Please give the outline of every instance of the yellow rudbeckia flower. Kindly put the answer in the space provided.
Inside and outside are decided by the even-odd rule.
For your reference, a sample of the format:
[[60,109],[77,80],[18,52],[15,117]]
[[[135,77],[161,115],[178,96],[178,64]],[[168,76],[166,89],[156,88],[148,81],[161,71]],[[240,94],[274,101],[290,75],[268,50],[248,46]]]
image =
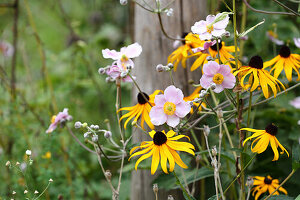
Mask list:
[[[149,133],[153,141],[148,141],[142,142],[140,146],[134,147],[130,152],[130,156],[129,160],[135,156],[142,155],[137,161],[135,165],[135,170],[137,170],[137,167],[140,162],[152,156],[151,175],[155,173],[160,161],[161,167],[164,172],[168,174],[167,161],[169,162],[169,171],[172,172],[175,167],[176,162],[180,167],[185,168],[189,168],[185,164],[181,159],[177,151],[184,151],[190,154],[195,155],[194,153],[195,147],[191,144],[187,142],[181,142],[175,141],[188,136],[183,135],[179,135],[175,136],[177,134],[171,130],[167,132],[167,134],[163,131],[157,131],[153,130]],[[136,149],[140,149],[140,151],[133,153]]]
[[273,93],[276,98],[277,90],[280,90],[279,84],[283,89],[285,89],[284,85],[276,78],[271,75],[268,71],[263,68],[263,61],[261,57],[259,56],[253,56],[250,60],[248,66],[243,66],[233,73],[235,76],[238,75],[240,79],[240,83],[243,88],[246,88],[245,83],[245,78],[248,77],[248,83],[246,84],[250,84],[252,85],[250,91],[252,92],[259,87],[260,85],[262,90],[265,97],[266,98],[270,97],[269,96],[269,86],[273,92]]
[[[239,130],[245,130],[250,132],[254,132],[254,134],[246,139],[243,143],[243,146],[249,140],[256,138],[252,143],[251,146],[251,151],[259,154],[265,151],[270,143],[272,149],[274,153],[274,157],[272,161],[274,161],[278,160],[279,156],[278,149],[278,145],[282,151],[279,153],[283,154],[285,151],[288,156],[289,156],[289,154],[286,149],[282,146],[276,137],[276,135],[278,131],[278,127],[273,124],[270,124],[266,126],[265,130],[259,130],[248,128],[243,128]],[[253,147],[254,144],[256,144],[254,148]]]
[[[254,183],[252,184],[256,187],[253,187],[252,191],[252,196],[256,195],[255,196],[255,200],[257,200],[261,194],[265,193],[268,191],[270,195],[279,185],[279,183],[278,179],[272,179],[272,177],[270,176],[264,177],[258,176],[254,176],[253,179],[254,179]],[[279,190],[280,191],[287,195],[287,191],[284,188],[280,187]],[[279,195],[279,192],[277,191],[272,195]]]
[[[134,117],[135,117],[134,120],[136,123],[139,118],[141,115],[141,126],[144,130],[144,122],[152,129],[154,129],[154,125],[152,124],[150,120],[149,113],[151,109],[151,105],[154,106],[155,106],[154,102],[155,96],[161,92],[163,91],[159,90],[155,90],[154,93],[149,96],[148,94],[144,93],[143,94],[143,95],[140,93],[138,93],[137,98],[137,102],[138,102],[135,106],[129,107],[124,107],[118,110],[117,112],[124,111],[122,110],[129,111],[129,112],[123,115],[120,119],[120,121],[125,118],[129,118],[125,121],[124,126],[125,130],[126,129],[128,122]],[[148,101],[148,102],[145,100],[143,96],[144,95]]]
[[298,80],[300,80],[299,67],[300,69],[300,55],[296,54],[291,54],[290,48],[289,47],[284,45],[281,48],[278,55],[274,58],[271,60],[264,63],[264,68],[274,65],[271,69],[270,73],[271,72],[274,71],[274,77],[277,78],[284,69],[285,73],[285,74],[288,80],[288,81],[292,81],[292,72],[293,70],[297,73],[298,77],[297,81]]

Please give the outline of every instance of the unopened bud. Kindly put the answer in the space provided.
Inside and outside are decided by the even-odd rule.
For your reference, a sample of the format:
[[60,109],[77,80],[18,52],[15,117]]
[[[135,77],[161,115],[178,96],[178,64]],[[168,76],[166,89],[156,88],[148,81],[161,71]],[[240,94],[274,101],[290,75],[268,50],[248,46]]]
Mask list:
[[153,184],[153,191],[156,195],[158,192],[158,184],[154,183],[156,184]]
[[94,129],[98,130],[99,128],[99,126],[98,125],[94,125]]
[[36,189],[34,192],[34,194],[38,194],[39,193]]
[[125,5],[129,2],[126,0],[120,0],[120,4],[123,5]]
[[228,31],[226,31],[224,35],[225,37],[229,38],[230,36],[230,32]]
[[128,65],[127,64],[126,69],[130,71],[133,67],[131,66],[133,65]]
[[53,181],[50,177],[49,182],[53,182]]
[[113,136],[112,135],[111,131],[105,131],[104,136],[105,138],[109,138]]
[[207,137],[209,135],[210,131],[210,129],[208,125],[204,125],[204,130],[203,131],[205,136]]
[[24,190],[24,194],[27,194],[29,192],[26,190]]
[[216,89],[216,84],[214,83],[213,82],[210,86],[211,89],[214,90]]
[[99,74],[105,74],[105,70],[106,72],[105,68],[99,68],[98,71]]
[[207,94],[207,91],[205,90],[201,90],[200,94],[199,95],[200,98],[204,98]]
[[106,170],[105,172],[105,176],[110,180],[111,180],[112,175],[110,171],[111,170]]
[[215,157],[216,156],[218,152],[216,146],[213,146],[212,150],[210,151],[212,151],[212,155]]
[[163,72],[164,70],[164,66],[162,64],[158,64],[156,67],[156,71],[159,72]]
[[190,106],[193,106],[194,104],[194,102],[192,101],[190,101],[188,102]]
[[206,59],[208,61],[212,61],[214,59],[210,56],[207,56]]
[[174,197],[172,195],[168,195],[168,200],[174,200]]
[[246,186],[250,187],[250,189],[253,185],[254,181],[252,177],[247,177]]
[[170,8],[166,10],[165,9],[166,15],[170,17],[171,16],[173,16],[173,10],[174,12],[173,8]]
[[175,68],[174,67],[173,63],[168,63],[167,67],[171,69]]
[[125,78],[127,76],[127,72],[121,72],[121,76],[120,74],[121,78]]
[[31,150],[26,150],[26,154],[27,156],[31,156],[31,152],[32,154]]
[[218,118],[223,118],[223,112],[220,108],[219,110],[218,108],[217,113]]
[[14,190],[12,193],[13,195],[17,193],[15,192]]
[[211,160],[211,164],[215,169],[216,171],[217,167],[217,161],[214,157],[212,161]]
[[20,163],[18,162],[16,162],[16,166],[20,165]]
[[86,128],[88,124],[86,122],[81,125],[83,126],[81,127]]
[[85,137],[83,138],[88,138],[90,133],[91,132],[87,132],[86,133],[85,132],[83,136]]
[[95,134],[92,136],[92,140],[93,142],[97,142],[98,140],[98,135]]
[[77,129],[81,128],[82,124],[80,121],[76,121],[78,122],[75,122],[74,127]]
[[11,166],[11,162],[9,161],[7,161],[5,165],[8,167]]
[[138,121],[133,121],[131,124],[132,126],[136,126],[137,122]]

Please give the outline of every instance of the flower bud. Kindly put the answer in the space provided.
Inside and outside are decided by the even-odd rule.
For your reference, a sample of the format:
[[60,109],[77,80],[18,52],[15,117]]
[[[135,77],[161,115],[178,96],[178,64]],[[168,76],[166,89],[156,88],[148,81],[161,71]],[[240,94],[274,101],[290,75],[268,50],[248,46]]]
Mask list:
[[105,68],[99,68],[98,71],[99,74],[105,74],[105,70],[106,72]]
[[212,150],[210,151],[212,151],[212,155],[215,157],[216,156],[218,152],[216,146],[213,146]]
[[29,192],[26,190],[24,190],[24,194],[27,194]]
[[53,182],[53,181],[50,177],[49,182]]
[[154,183],[156,184],[153,184],[153,191],[156,195],[158,192],[158,184]]
[[84,133],[84,138],[88,138],[90,133],[91,132],[88,132]]
[[195,104],[194,103],[193,101],[188,101],[188,102],[191,107]]
[[98,125],[94,125],[94,129],[97,130],[99,129],[99,126]]
[[170,8],[166,10],[165,9],[166,15],[170,17],[171,16],[173,16],[173,12],[174,12],[173,8]]
[[84,128],[86,128],[88,124],[85,122],[82,124],[83,129]]
[[210,129],[208,125],[204,125],[204,130],[203,131],[205,136],[207,137],[209,135],[210,131]]
[[253,185],[254,181],[252,177],[247,177],[246,186],[250,187],[250,189]]
[[213,82],[210,86],[210,87],[212,90],[216,89],[216,84],[214,83]]
[[12,193],[13,195],[17,193],[15,192],[14,190]]
[[129,71],[133,68],[132,65],[128,65],[127,64],[126,69]]
[[173,63],[168,63],[167,67],[171,69],[175,68],[174,67]]
[[105,131],[104,136],[106,138],[108,138],[112,137],[112,133],[109,131]]
[[11,166],[11,162],[9,161],[7,161],[5,165],[8,167]]
[[172,195],[168,195],[168,200],[174,200],[174,197]]
[[228,31],[226,31],[224,35],[227,39],[228,38],[230,37],[230,32]]
[[110,171],[111,170],[106,170],[105,172],[105,176],[110,180],[111,180],[112,175]]
[[162,64],[158,64],[156,67],[156,71],[159,72],[163,72],[164,70],[164,66]]
[[129,2],[126,0],[120,0],[120,4],[123,5],[125,5]]
[[120,74],[121,78],[125,78],[127,76],[127,72],[121,72],[121,76]]
[[92,140],[93,142],[97,142],[98,140],[98,135],[95,134],[92,136]]
[[212,61],[214,59],[210,56],[207,56],[206,60],[208,61]]
[[204,98],[207,94],[207,91],[205,90],[201,90],[200,94],[199,95],[200,98]]
[[26,150],[26,154],[27,156],[31,156],[31,152],[32,154],[31,150]]
[[137,122],[138,121],[133,121],[131,124],[132,126],[136,126]]
[[74,127],[77,129],[81,128],[82,124],[80,121],[76,121],[78,122],[75,122]]
[[39,193],[36,189],[34,192],[34,194],[38,194]]
[[218,118],[223,118],[223,112],[220,108],[219,110],[218,108],[217,113]]

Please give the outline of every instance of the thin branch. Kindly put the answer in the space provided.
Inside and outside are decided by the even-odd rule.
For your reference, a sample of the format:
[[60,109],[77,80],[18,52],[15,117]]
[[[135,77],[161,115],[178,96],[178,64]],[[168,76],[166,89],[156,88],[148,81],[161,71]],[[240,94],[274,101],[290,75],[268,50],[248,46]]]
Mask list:
[[76,140],[77,143],[86,150],[90,152],[90,153],[97,154],[97,153],[86,146],[82,143],[81,142],[75,135],[72,131],[68,125],[67,127],[68,131],[72,137]]
[[300,17],[300,14],[296,12],[287,6],[277,0],[271,0],[277,3],[279,5],[285,9],[289,11],[295,15],[299,17]]
[[14,101],[16,97],[16,69],[17,55],[17,51],[18,33],[18,27],[19,9],[19,0],[15,0],[14,5],[13,3],[14,9],[14,15],[13,32],[13,47],[14,49],[12,58],[11,69],[11,95],[12,101]]

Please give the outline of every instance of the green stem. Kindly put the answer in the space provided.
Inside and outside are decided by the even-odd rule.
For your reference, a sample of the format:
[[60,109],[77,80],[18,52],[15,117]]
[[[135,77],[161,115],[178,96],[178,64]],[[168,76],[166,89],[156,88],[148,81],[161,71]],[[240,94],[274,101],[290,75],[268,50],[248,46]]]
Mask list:
[[189,200],[191,200],[190,195],[189,195],[184,187],[177,176],[175,172],[175,171],[174,169],[173,173],[175,177],[177,182],[180,186],[183,192],[186,196],[188,199]]
[[[199,150],[199,151],[203,151],[202,146],[201,148],[200,142],[199,142],[197,137],[193,129],[190,130],[190,131],[193,138],[194,139],[197,146]],[[209,161],[207,159],[205,155],[203,158],[207,165],[209,165]]]
[[252,102],[252,98],[253,94],[254,93],[250,92],[249,102],[248,107],[248,113],[247,124],[247,128],[249,128],[251,116]]

